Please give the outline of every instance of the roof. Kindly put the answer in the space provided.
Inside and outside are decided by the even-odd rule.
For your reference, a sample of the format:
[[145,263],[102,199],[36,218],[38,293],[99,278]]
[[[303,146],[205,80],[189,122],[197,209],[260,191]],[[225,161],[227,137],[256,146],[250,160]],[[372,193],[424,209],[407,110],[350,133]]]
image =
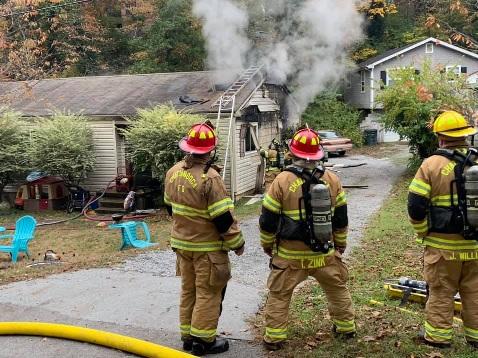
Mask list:
[[56,111],[68,111],[74,113],[81,113],[87,116],[128,116],[136,114],[136,109],[152,107],[159,104],[173,103],[177,109],[194,108],[194,112],[217,112],[210,106],[223,93],[214,91],[213,72],[195,72],[162,73],[138,75],[95,76],[48,79],[36,81],[10,82],[0,82],[0,103],[20,112],[25,116],[47,116],[52,114]]
[[399,48],[389,50],[381,54],[368,59],[365,61],[359,64],[359,67],[371,69],[375,66],[381,63],[385,62],[398,56],[402,54],[424,45],[427,43],[433,42],[434,44],[442,46],[461,53],[476,59],[478,59],[478,54],[475,53],[468,50],[448,43],[437,39],[432,37],[431,37],[424,40],[409,44]]

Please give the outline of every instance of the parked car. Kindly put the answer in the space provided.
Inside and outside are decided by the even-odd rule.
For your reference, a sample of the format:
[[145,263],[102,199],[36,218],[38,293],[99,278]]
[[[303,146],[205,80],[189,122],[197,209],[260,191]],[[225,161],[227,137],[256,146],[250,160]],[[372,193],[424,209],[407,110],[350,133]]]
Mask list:
[[321,143],[327,153],[332,153],[337,154],[341,156],[345,155],[346,151],[351,150],[353,146],[352,141],[348,138],[342,137],[338,135],[335,131],[329,130],[319,130],[318,133],[321,139]]

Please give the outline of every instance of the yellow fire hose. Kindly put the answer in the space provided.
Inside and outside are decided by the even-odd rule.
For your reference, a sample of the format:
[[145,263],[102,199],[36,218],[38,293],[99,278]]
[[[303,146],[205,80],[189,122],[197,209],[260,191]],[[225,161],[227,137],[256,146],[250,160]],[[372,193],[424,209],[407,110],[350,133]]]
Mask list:
[[[408,314],[419,315],[419,313],[414,311],[410,310],[400,307],[389,305],[385,304],[384,302],[378,301],[372,299],[368,301],[370,305],[377,306],[393,308],[398,311],[408,313]],[[456,317],[453,317],[453,320],[457,323],[463,323],[463,322],[460,318]]]
[[59,338],[84,342],[116,349],[135,354],[142,357],[153,358],[163,357],[172,358],[190,358],[195,356],[166,347],[138,339],[113,333],[87,328],[68,325],[50,323],[28,322],[0,322],[0,335],[17,335],[40,336]]

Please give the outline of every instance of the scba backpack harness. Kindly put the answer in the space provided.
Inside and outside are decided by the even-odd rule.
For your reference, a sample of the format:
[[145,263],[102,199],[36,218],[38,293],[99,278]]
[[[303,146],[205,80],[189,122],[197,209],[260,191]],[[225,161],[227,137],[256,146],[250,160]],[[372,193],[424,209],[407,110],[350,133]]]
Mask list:
[[[303,180],[302,189],[302,196],[299,200],[299,221],[294,220],[285,215],[281,216],[280,238],[287,240],[300,240],[310,247],[312,251],[326,253],[333,248],[332,233],[332,216],[330,192],[328,186],[321,178],[325,172],[324,168],[320,167],[316,168],[310,173],[303,168],[291,166],[283,170],[292,173]],[[305,217],[302,215],[305,208]]]
[[466,151],[443,149],[438,150],[433,154],[442,156],[456,163],[454,168],[455,178],[450,184],[450,209],[446,211],[447,207],[432,206],[430,212],[432,226],[431,231],[450,233],[458,233],[468,240],[478,240],[478,163],[475,162],[478,158],[478,150],[474,148],[470,148]]

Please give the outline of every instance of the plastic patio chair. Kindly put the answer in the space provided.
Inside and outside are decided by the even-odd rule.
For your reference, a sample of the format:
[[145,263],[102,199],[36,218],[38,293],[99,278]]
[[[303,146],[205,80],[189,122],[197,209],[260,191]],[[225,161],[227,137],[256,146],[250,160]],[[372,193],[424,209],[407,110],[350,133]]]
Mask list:
[[[145,222],[127,221],[129,222],[125,222],[116,224],[112,224],[108,227],[113,228],[120,228],[122,232],[122,244],[121,249],[124,249],[130,247],[141,249],[147,248],[156,245],[155,243],[150,243],[151,239],[150,232],[148,226]],[[138,239],[137,232],[137,228],[138,226],[142,228],[145,236],[145,240]]]
[[11,245],[0,246],[0,252],[10,253],[13,262],[17,262],[18,254],[24,252],[29,259],[30,255],[28,248],[29,241],[33,239],[37,222],[32,216],[24,216],[16,221],[14,234],[2,235],[1,234],[0,239],[12,239]]

